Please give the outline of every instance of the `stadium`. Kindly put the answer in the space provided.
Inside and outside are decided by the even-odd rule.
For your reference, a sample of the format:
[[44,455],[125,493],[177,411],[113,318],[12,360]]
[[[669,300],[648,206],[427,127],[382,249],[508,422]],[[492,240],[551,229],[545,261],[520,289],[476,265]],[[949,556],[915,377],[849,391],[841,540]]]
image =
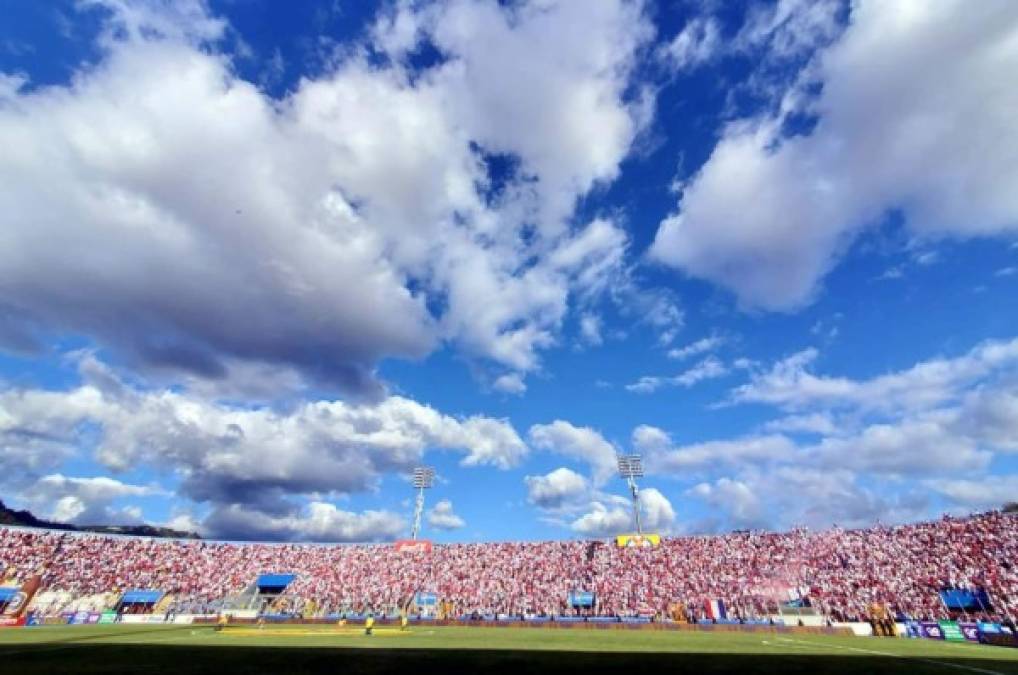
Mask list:
[[1018,0],[0,0],[0,675],[147,673],[587,673],[1018,674]]
[[0,530],[0,610],[8,630],[0,635],[0,659],[15,672],[54,672],[75,663],[75,672],[134,672],[141,662],[169,668],[183,658],[193,672],[266,668],[266,658],[290,672],[324,672],[335,658],[351,673],[400,668],[446,669],[441,650],[456,650],[456,668],[507,672],[520,668],[606,671],[622,667],[661,667],[680,672],[735,668],[744,673],[780,669],[832,672],[1018,672],[1018,635],[1014,622],[1018,601],[1018,514],[995,511],[966,518],[860,530],[749,532],[707,537],[664,537],[634,534],[608,540],[438,545],[420,538],[384,545],[311,545],[173,540],[8,527]]

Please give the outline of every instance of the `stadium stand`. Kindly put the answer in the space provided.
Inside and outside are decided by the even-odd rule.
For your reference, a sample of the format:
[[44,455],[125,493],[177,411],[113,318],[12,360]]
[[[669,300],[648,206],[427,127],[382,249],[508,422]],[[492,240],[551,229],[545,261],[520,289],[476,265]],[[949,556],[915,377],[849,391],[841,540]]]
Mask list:
[[[1018,604],[1018,516],[997,511],[962,519],[947,517],[932,522],[854,530],[836,529],[815,533],[802,529],[781,533],[745,532],[717,536],[665,537],[656,548],[620,548],[608,541],[572,541],[435,545],[431,550],[401,551],[390,545],[342,545],[239,543],[155,539],[0,527],[0,578],[7,587],[41,572],[43,588],[32,603],[47,612],[110,606],[128,589],[156,589],[167,594],[166,611],[200,613],[218,611],[226,598],[237,596],[263,574],[294,574],[270,609],[314,615],[396,611],[418,592],[434,593],[443,614],[452,617],[565,617],[578,614],[601,617],[667,616],[689,621],[716,620],[710,608],[726,607],[728,619],[743,620],[771,615],[790,606],[837,621],[865,621],[874,602],[886,606],[898,617],[931,620],[948,616],[939,592],[944,588],[979,589],[992,606],[979,607],[979,617],[998,621],[1015,616]],[[579,590],[594,593],[593,607],[570,607],[567,598]]]

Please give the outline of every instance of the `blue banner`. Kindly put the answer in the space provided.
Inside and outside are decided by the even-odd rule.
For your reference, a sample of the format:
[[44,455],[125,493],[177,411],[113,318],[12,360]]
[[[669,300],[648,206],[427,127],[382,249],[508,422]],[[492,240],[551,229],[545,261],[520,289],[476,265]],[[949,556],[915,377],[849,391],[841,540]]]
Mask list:
[[945,607],[950,610],[959,611],[991,611],[992,607],[988,595],[985,590],[948,589],[939,592],[940,597]]
[[132,589],[122,593],[121,602],[127,604],[135,603],[142,604],[153,604],[159,601],[163,595],[162,591],[154,589]]
[[997,623],[987,622],[979,622],[978,625],[979,631],[984,634],[994,634],[1001,633],[1001,624]]
[[573,591],[568,594],[567,599],[568,605],[575,607],[593,607],[595,600],[594,592],[584,591]]
[[432,606],[437,604],[438,600],[436,593],[426,592],[419,592],[415,594],[415,603],[419,606]]

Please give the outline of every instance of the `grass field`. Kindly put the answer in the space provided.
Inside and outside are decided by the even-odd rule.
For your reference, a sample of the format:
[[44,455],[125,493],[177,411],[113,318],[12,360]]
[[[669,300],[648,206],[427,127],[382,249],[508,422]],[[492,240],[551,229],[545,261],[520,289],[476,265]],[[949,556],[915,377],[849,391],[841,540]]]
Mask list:
[[337,673],[428,672],[526,675],[533,672],[634,673],[850,673],[857,675],[872,673],[945,673],[1018,674],[1018,650],[977,645],[885,638],[860,638],[786,634],[447,627],[413,627],[407,634],[385,626],[369,637],[360,629],[306,626],[253,628],[233,626],[222,632],[199,626],[96,625],[43,627],[0,630],[0,672],[29,675],[39,673],[212,673],[233,675],[244,673]]

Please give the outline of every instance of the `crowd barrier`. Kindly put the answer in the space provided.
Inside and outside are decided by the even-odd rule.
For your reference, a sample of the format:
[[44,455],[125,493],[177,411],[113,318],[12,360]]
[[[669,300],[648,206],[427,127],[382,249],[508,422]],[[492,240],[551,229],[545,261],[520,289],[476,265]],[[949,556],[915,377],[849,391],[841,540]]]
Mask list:
[[[837,623],[830,626],[804,626],[765,622],[678,623],[670,621],[654,621],[644,617],[534,617],[529,619],[488,617],[477,619],[441,619],[412,617],[411,625],[472,627],[539,628],[554,630],[637,630],[703,632],[735,632],[858,636],[867,637],[873,635],[871,624],[861,622]],[[1,617],[0,628],[9,627],[52,625],[125,624],[187,624],[212,625],[218,621],[218,614],[125,614],[118,617],[114,612],[79,611],[44,617],[29,613],[28,617]],[[1018,635],[996,623],[913,621],[895,624],[898,638],[928,639],[964,642],[965,641],[1018,648]],[[303,618],[286,615],[270,615],[263,618],[273,624],[292,625],[335,625],[341,616]],[[259,619],[245,612],[245,616],[231,615],[230,625],[254,625]],[[376,617],[376,626],[398,626],[398,617]],[[362,615],[346,615],[348,625],[360,625],[366,617]]]
[[[595,620],[585,620],[581,617],[560,617],[554,620],[450,620],[442,619],[425,620],[411,619],[413,625],[473,627],[528,628],[575,630],[642,630],[710,632],[752,632],[797,634],[852,635],[850,628],[835,626],[793,626],[763,623],[745,624],[732,623],[722,624],[695,624],[651,621],[647,620],[631,621],[600,617]],[[287,625],[328,625],[336,623],[337,618],[302,618],[272,619],[272,623]],[[380,627],[398,624],[398,620],[389,618],[378,618],[375,625]],[[193,618],[194,624],[214,624],[217,619],[211,616]],[[243,618],[231,620],[232,625],[253,625],[257,619]],[[360,618],[348,618],[349,624],[356,625],[364,620]]]

